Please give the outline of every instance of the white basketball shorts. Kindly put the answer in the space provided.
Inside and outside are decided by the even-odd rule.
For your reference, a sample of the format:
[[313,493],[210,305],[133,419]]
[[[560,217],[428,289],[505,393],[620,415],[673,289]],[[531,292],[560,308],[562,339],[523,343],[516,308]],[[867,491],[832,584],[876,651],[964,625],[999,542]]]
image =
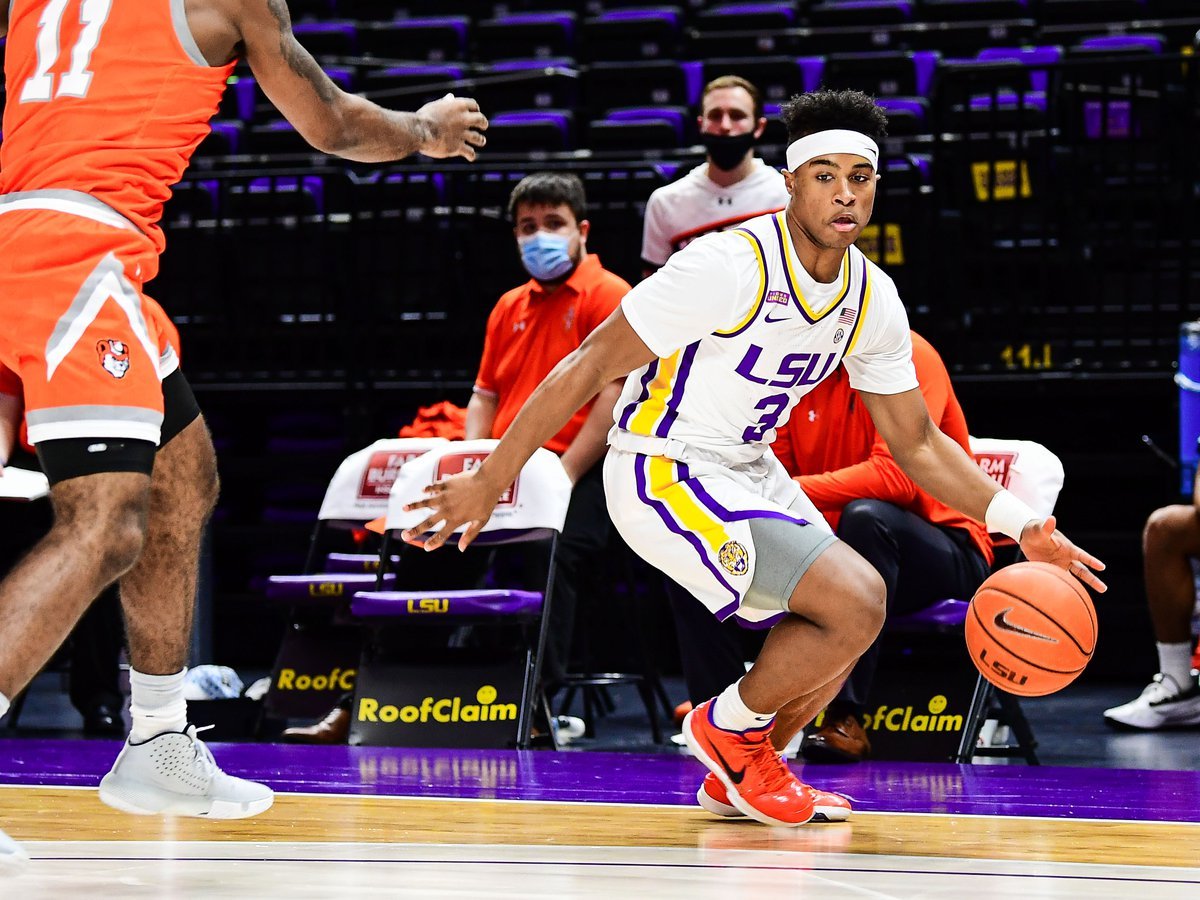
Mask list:
[[721,462],[681,461],[609,448],[603,475],[609,512],[618,532],[636,553],[698,598],[721,620],[736,616],[748,627],[768,627],[787,613],[787,604],[797,583],[820,553],[837,540],[821,514],[771,453],[751,463],[731,465]]

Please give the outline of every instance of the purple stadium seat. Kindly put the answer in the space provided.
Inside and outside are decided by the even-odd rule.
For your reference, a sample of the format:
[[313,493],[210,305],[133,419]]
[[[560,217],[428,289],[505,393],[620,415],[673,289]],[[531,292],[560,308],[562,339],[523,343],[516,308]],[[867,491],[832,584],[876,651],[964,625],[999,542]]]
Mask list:
[[888,119],[888,135],[894,137],[899,137],[926,133],[929,110],[929,101],[923,97],[910,97],[882,97],[877,99],[877,104],[884,109]]
[[696,26],[703,30],[760,30],[791,27],[796,25],[796,4],[785,2],[742,2],[740,3],[724,3],[702,10],[694,19]]
[[196,149],[196,155],[211,156],[233,155],[239,153],[245,126],[243,122],[234,120],[219,120],[215,119],[210,122],[210,133]]
[[924,96],[928,91],[937,55],[929,51],[908,52],[898,51],[857,53],[837,53],[828,55],[822,77],[823,85],[834,88],[855,88],[879,96]]
[[703,82],[702,64],[697,62],[680,63],[672,60],[655,60],[594,63],[583,74],[584,103],[592,119],[601,118],[609,109],[634,105],[680,105],[694,108],[698,104]]
[[598,16],[584,20],[578,45],[578,53],[587,61],[606,60],[674,58],[678,54],[683,14],[678,5],[605,11]]
[[489,150],[499,153],[511,153],[535,151],[546,152],[560,152],[572,148],[574,140],[574,119],[572,111],[564,109],[546,109],[542,110],[523,110],[501,113],[491,117],[488,135]]
[[1041,0],[1036,13],[1042,26],[1060,23],[1116,22],[1129,21],[1146,17],[1149,8],[1143,0]]
[[[326,555],[323,571],[327,573],[376,573],[379,567],[380,558],[378,553],[353,553],[331,552]],[[391,566],[399,565],[399,556],[391,556]]]
[[514,14],[478,21],[475,27],[475,59],[485,61],[527,57],[542,58],[574,56],[576,17],[573,12],[555,12]]
[[682,142],[691,116],[688,108],[673,106],[655,106],[653,107],[627,107],[610,110],[605,118],[609,121],[620,122],[635,122],[660,121],[668,123],[675,130],[678,142]]
[[818,27],[894,25],[910,22],[913,18],[913,3],[909,0],[827,0],[810,7],[808,14],[808,20],[811,25]]
[[482,589],[477,590],[421,591],[382,591],[368,590],[355,592],[351,601],[351,614],[360,618],[420,617],[424,620],[468,616],[505,617],[534,614],[541,610],[543,599],[542,592],[510,589]]
[[[1063,57],[1064,52],[1062,46],[1037,46],[1033,47],[1011,48],[1000,47],[988,48],[979,52],[977,59],[981,62],[1016,62],[1029,67],[1043,66],[1059,62]],[[1029,74],[1029,85],[1032,90],[1046,92],[1050,74],[1044,69],[1032,68]]]
[[706,83],[721,75],[736,75],[746,78],[758,87],[765,101],[781,102],[804,89],[807,73],[800,63],[799,59],[793,56],[759,56],[751,58],[718,58],[706,59],[703,63],[703,81]]
[[[270,575],[266,581],[265,595],[267,599],[292,605],[324,605],[347,602],[359,591],[375,589],[378,580],[375,573],[360,572],[356,573],[324,573],[308,575]],[[393,586],[397,577],[389,572],[383,576],[384,586]]]
[[927,21],[971,21],[1015,19],[1031,15],[1031,0],[920,0],[921,18]]
[[466,16],[437,16],[431,17],[402,19],[390,22],[365,25],[359,29],[358,38],[360,53],[381,59],[408,60],[424,60],[435,62],[462,60],[466,57],[470,19]]
[[300,22],[293,25],[293,31],[301,44],[312,54],[317,57],[340,56],[352,56],[358,52],[356,23],[347,21],[325,21],[321,22]]
[[1166,41],[1162,36],[1151,34],[1126,34],[1124,35],[1107,35],[1085,38],[1069,50],[1072,55],[1089,54],[1103,55],[1118,54],[1162,54]]
[[954,631],[962,628],[965,621],[969,605],[967,601],[955,599],[947,599],[911,614],[889,617],[888,629],[895,631],[915,630],[920,631]]
[[[428,100],[445,93],[444,83],[463,79],[466,70],[462,64],[453,64],[411,63],[387,67],[368,72],[362,84],[363,90],[369,97],[376,92],[428,86],[430,90]],[[425,102],[426,98],[418,95],[404,95],[410,98],[413,104]]]

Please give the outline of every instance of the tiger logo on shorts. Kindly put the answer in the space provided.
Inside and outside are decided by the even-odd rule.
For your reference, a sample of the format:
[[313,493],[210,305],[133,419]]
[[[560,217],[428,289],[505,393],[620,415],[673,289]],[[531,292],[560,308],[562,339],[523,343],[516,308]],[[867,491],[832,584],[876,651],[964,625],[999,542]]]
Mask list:
[[721,565],[729,572],[734,575],[745,575],[748,571],[748,553],[744,546],[736,541],[731,540],[724,543],[718,551],[718,559]]
[[124,342],[111,339],[99,340],[97,346],[101,366],[116,379],[122,379],[127,373],[130,366],[130,359],[128,346]]

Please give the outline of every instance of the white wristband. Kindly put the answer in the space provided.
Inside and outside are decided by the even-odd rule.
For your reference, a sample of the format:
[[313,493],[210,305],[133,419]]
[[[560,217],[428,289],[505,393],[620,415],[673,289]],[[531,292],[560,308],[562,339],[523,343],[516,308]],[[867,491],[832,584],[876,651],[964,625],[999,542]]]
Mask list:
[[1008,490],[1002,489],[995,494],[990,502],[985,515],[985,523],[989,532],[1003,534],[1018,542],[1025,527],[1030,521],[1042,519],[1034,510]]

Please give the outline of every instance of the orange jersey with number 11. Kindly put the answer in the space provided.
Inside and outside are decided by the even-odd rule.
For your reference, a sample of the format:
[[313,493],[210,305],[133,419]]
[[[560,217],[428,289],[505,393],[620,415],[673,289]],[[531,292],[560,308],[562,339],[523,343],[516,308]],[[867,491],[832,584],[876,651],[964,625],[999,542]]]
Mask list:
[[66,189],[88,193],[128,218],[162,250],[165,241],[157,224],[172,185],[180,179],[196,146],[209,132],[208,122],[217,109],[232,65],[208,66],[186,25],[185,0],[11,0],[5,62],[7,97],[0,154],[0,194],[39,190]]

